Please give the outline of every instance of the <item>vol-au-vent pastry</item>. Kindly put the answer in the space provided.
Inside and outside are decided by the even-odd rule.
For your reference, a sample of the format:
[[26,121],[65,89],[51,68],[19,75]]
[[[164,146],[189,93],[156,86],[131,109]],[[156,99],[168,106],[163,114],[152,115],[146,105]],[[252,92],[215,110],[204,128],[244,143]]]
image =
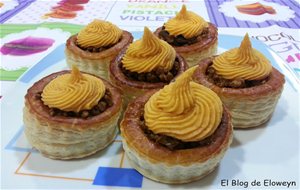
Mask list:
[[82,71],[99,76],[107,80],[109,62],[114,59],[119,53],[122,50],[130,44],[133,40],[133,36],[128,31],[122,30],[115,25],[109,22],[96,19],[90,23],[82,29],[79,33],[72,36],[67,40],[65,52],[66,56],[66,61],[69,66],[75,65]]
[[25,126],[25,134],[31,145],[47,157],[55,159],[66,159],[81,158],[92,154],[108,146],[114,139],[118,131],[117,123],[122,110],[122,100],[120,92],[108,82],[98,77],[85,73],[81,73],[74,65],[71,71],[63,71],[52,74],[43,78],[34,84],[27,92],[25,96],[25,106],[23,110],[23,118]]
[[146,177],[163,183],[178,184],[191,182],[200,179],[214,170],[224,155],[232,140],[232,128],[230,115],[226,108],[222,105],[220,98],[211,90],[195,82],[191,81],[192,74],[196,68],[193,67],[182,74],[172,82],[164,87],[163,89],[150,91],[131,102],[128,106],[121,123],[121,133],[123,141],[123,147],[131,165],[142,174]]
[[236,128],[246,128],[259,126],[270,119],[282,92],[285,81],[284,76],[278,70],[274,68],[266,57],[257,50],[252,47],[248,34],[246,35],[241,43],[240,47],[231,49],[218,56],[208,58],[200,62],[198,68],[195,72],[194,77],[195,81],[211,89],[217,93],[231,113],[233,125]]
[[164,41],[158,38],[145,26],[143,37],[129,45],[129,47],[120,53],[115,60],[111,62],[109,77],[112,82],[122,90],[125,98],[125,103],[149,90],[161,88],[186,70],[187,66],[186,62],[175,52],[174,48]]
[[197,64],[201,60],[216,54],[217,50],[218,38],[218,32],[216,26],[211,23],[207,22],[201,17],[193,12],[187,10],[186,6],[184,4],[181,10],[177,15],[166,22],[163,26],[158,28],[155,33],[159,38],[164,40],[170,44],[174,47],[177,53],[184,57],[189,66],[193,66]]

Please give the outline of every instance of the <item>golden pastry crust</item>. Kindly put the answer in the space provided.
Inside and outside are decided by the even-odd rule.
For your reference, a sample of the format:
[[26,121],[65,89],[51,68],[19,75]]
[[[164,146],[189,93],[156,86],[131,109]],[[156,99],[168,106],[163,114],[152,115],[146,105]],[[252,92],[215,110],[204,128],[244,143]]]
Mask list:
[[[136,81],[130,79],[124,75],[124,74],[119,66],[126,51],[127,50],[123,50],[116,58],[115,60],[111,62],[109,70],[109,78],[112,83],[116,86],[119,87],[122,92],[123,92],[125,105],[127,105],[128,102],[134,98],[139,96],[150,90],[163,88],[162,87],[167,84],[162,82],[152,83],[148,82]],[[188,67],[186,63],[182,57],[177,54],[176,57],[178,59],[179,63],[179,69],[177,75],[173,78],[175,78],[185,71]]]
[[263,84],[247,88],[224,88],[220,87],[209,81],[206,72],[207,68],[212,64],[213,56],[200,62],[193,76],[194,80],[199,83],[211,89],[216,93],[217,93],[223,102],[230,111],[232,116],[232,120],[234,128],[244,128],[255,127],[260,125],[264,123],[270,119],[282,92],[283,88],[285,82],[284,75],[277,70],[273,67],[267,82]]
[[117,133],[117,122],[122,110],[122,100],[121,95],[118,90],[111,85],[107,81],[102,80],[106,87],[112,93],[112,98],[113,106],[108,108],[101,114],[84,119],[77,117],[51,116],[48,107],[44,105],[42,101],[36,98],[36,94],[42,91],[49,82],[58,76],[69,72],[71,71],[62,71],[60,72],[54,73],[38,81],[30,88],[29,88],[25,97],[25,104],[23,117],[25,125],[25,133],[30,143],[42,153],[48,157],[56,159],[68,159],[84,157],[104,148],[113,141]]
[[[209,24],[208,30],[211,37],[198,42],[190,45],[184,46],[172,46],[175,50],[178,53],[185,59],[189,66],[190,67],[195,65],[200,61],[205,58],[209,57],[217,53],[218,37],[218,31],[216,27],[216,26],[211,23],[207,23]],[[155,35],[159,37],[159,34],[163,27],[159,27],[154,33]]]
[[107,79],[108,71],[108,66],[111,60],[112,60],[118,55],[120,51],[127,47],[133,40],[133,36],[129,32],[125,31],[124,30],[120,41],[108,49],[105,50],[97,53],[93,53],[88,51],[83,50],[76,45],[77,34],[72,36],[67,40],[66,45],[65,53],[66,55],[66,61],[70,68],[72,65],[76,65],[80,70],[88,73],[103,77],[103,78]]
[[144,105],[155,91],[151,91],[139,97],[129,104],[122,120],[120,129],[123,140],[123,146],[128,157],[133,166],[140,172],[147,177],[154,180],[166,183],[187,183],[201,178],[213,170],[217,165],[230,145],[232,138],[232,127],[229,113],[225,107],[221,123],[214,133],[212,137],[213,138],[212,143],[194,148],[191,149],[171,150],[159,144],[158,144],[147,138],[140,126],[140,118],[144,108]]

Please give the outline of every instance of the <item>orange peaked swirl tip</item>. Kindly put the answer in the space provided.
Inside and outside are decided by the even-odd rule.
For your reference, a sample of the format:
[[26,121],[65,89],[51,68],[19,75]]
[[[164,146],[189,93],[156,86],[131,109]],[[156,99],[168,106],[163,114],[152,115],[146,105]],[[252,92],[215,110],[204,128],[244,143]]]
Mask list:
[[239,47],[231,49],[223,53],[216,57],[213,61],[212,67],[216,70],[216,73],[226,79],[232,80],[233,79],[256,80],[260,80],[265,78],[269,75],[272,70],[272,66],[267,58],[261,53],[257,50],[252,47],[248,34],[246,34]]

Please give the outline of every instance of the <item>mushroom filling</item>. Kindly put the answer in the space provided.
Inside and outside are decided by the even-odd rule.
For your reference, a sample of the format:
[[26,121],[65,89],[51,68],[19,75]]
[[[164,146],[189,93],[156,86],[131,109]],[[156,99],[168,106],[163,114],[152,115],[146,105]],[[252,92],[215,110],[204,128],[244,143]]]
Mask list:
[[[106,89],[104,96],[99,100],[98,104],[93,107],[89,110],[81,110],[80,112],[66,111],[61,110],[56,108],[49,108],[48,106],[44,105],[51,116],[59,116],[70,117],[81,118],[85,119],[94,116],[96,116],[102,113],[107,109],[112,106],[113,106],[112,95],[110,91]],[[42,101],[41,98],[41,92],[40,92],[36,94],[35,97],[38,101]]]
[[125,67],[124,68],[122,63],[119,64],[119,66],[123,74],[128,78],[135,81],[147,82],[154,83],[158,82],[169,83],[177,74],[180,68],[180,64],[178,59],[176,58],[173,65],[172,69],[170,71],[166,72],[161,68],[159,68],[151,72],[146,73],[142,73],[132,72],[128,70]]

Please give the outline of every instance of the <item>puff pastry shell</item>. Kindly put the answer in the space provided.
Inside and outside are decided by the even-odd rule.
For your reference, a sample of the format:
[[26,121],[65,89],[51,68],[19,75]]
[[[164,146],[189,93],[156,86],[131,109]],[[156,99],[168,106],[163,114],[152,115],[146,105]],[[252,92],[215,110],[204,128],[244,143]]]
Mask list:
[[213,135],[214,140],[210,144],[190,149],[175,150],[171,150],[147,138],[139,125],[139,119],[143,111],[144,106],[147,101],[154,92],[151,91],[140,97],[139,97],[129,104],[126,111],[120,127],[123,143],[123,147],[128,158],[132,166],[133,167],[146,177],[158,182],[174,184],[188,183],[199,179],[207,175],[215,169],[230,145],[232,140],[232,127],[229,113],[225,107],[221,123]]
[[113,106],[109,107],[101,114],[84,119],[75,117],[51,116],[49,113],[48,107],[44,105],[42,101],[35,98],[36,93],[41,92],[50,81],[58,76],[70,71],[62,71],[60,72],[51,74],[35,83],[28,91],[25,97],[25,106],[23,110],[23,118],[25,126],[25,134],[30,144],[47,157],[54,159],[69,159],[85,157],[105,148],[107,146],[113,141],[118,131],[117,122],[122,110],[122,101],[121,96],[117,89],[104,80],[103,81],[107,89],[111,92],[112,96]]
[[78,67],[80,71],[82,71],[99,76],[105,79],[108,79],[108,69],[110,61],[114,59],[119,53],[122,50],[128,46],[133,40],[133,36],[129,32],[125,31],[123,31],[122,37],[120,41],[116,44],[110,48],[105,50],[98,53],[94,53],[87,51],[85,51],[78,47],[76,44],[77,35],[74,35],[69,38],[66,43],[65,56],[66,54],[66,61],[68,65],[71,69],[72,65],[75,65]]
[[194,74],[194,80],[199,83],[213,90],[221,99],[226,106],[230,110],[232,117],[233,128],[246,128],[255,127],[260,125],[264,123],[270,119],[278,101],[281,95],[284,85],[285,81],[284,76],[277,70],[273,66],[269,79],[266,83],[259,85],[247,88],[222,88],[210,82],[209,81],[206,74],[205,74],[208,67],[212,62],[212,58],[207,58],[199,63],[199,65]]

